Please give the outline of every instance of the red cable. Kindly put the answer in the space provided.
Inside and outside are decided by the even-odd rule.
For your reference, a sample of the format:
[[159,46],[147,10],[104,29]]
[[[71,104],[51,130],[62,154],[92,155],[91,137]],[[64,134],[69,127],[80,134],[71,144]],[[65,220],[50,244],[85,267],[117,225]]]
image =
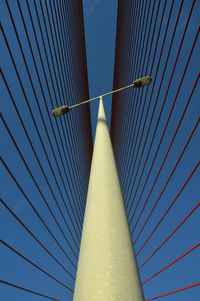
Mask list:
[[[183,2],[182,0],[179,10],[175,25],[168,52],[160,83],[157,95],[152,114],[148,129],[146,135],[145,140],[140,157],[136,173],[134,179],[131,191],[128,202],[127,207],[130,202],[130,198],[133,190],[133,186],[135,182],[139,169],[142,158],[146,144],[150,129],[155,111],[158,100],[158,98],[161,88],[168,61],[174,39],[175,34],[177,27],[178,22],[182,8]],[[143,136],[146,123],[148,115],[154,89],[155,85],[153,85],[153,86],[148,104],[142,131],[140,139],[136,156],[134,164],[132,171],[131,178],[133,175],[133,170],[135,167],[136,162],[138,155],[141,143]],[[155,81],[156,81],[161,59],[165,41],[168,29],[169,23],[171,16],[173,5],[170,10],[170,12],[165,32],[161,50],[157,66],[155,76]],[[148,92],[148,88],[147,88],[144,102],[146,103],[147,94]],[[156,52],[157,48],[154,51],[153,63],[154,61]],[[131,206],[133,205],[134,199],[136,194],[135,192]],[[153,68],[153,64],[152,63],[150,74],[151,74]],[[158,39],[157,37],[156,46],[157,47],[158,44]],[[160,33],[161,27],[161,26],[160,26],[159,31]],[[143,171],[140,177],[141,178],[142,177]]]
[[[158,118],[156,126],[149,150],[146,158],[145,161],[141,175],[136,189],[132,202],[134,201],[136,194],[138,190],[141,179],[146,165],[151,148],[153,143],[154,137],[156,133],[158,125],[160,121],[161,116],[167,96],[169,89],[178,59],[181,49],[185,35],[187,27],[188,24],[191,16],[195,1],[193,1],[188,18],[186,24],[185,28],[178,51],[175,61],[168,86],[160,113],[159,117]],[[182,6],[182,3],[179,10],[179,13],[174,30],[172,39],[170,45],[162,76],[161,83],[160,81],[160,86],[158,90],[156,101],[154,107],[153,112],[146,136],[145,141],[140,158],[135,178],[137,176],[137,172],[138,172],[144,150],[146,143],[148,135],[151,125],[153,117],[155,110],[156,105],[158,100],[158,96],[160,92],[160,90],[164,77],[171,49],[178,21]],[[130,202],[130,198],[129,196],[129,200]],[[131,192],[132,194],[132,189]]]
[[196,283],[196,284],[191,285],[183,288],[181,289],[176,290],[166,294],[155,297],[147,300],[145,301],[150,301],[155,300],[159,298],[167,296],[181,291],[195,287],[200,285],[200,283]]
[[165,270],[181,259],[188,254],[194,250],[198,247],[200,246],[200,243],[197,244],[186,252],[173,261],[165,267],[159,271],[143,282],[141,283],[144,284],[159,274],[163,271]]
[[[120,62],[120,57],[128,57],[129,61],[128,65],[126,59],[126,65],[130,66],[135,59],[137,46],[138,41],[138,37],[140,29],[139,20],[141,21],[142,17],[141,12],[143,11],[143,7],[144,1],[143,1],[138,10],[138,3],[136,3],[136,7],[130,9],[131,14],[131,18],[130,22],[129,31],[128,33],[131,38],[130,42],[130,46],[127,50],[127,55],[124,55],[124,46],[122,49],[121,45],[125,45],[124,39],[126,34],[123,34],[122,28],[124,28],[124,19],[122,18],[123,14],[124,6],[121,7],[121,2],[119,1],[118,9],[117,26],[117,36],[115,50],[116,48],[115,55],[115,67],[114,78],[113,89],[115,90],[119,85],[119,79],[118,74],[122,74],[125,73],[119,70]],[[115,133],[118,133],[118,142],[119,140],[119,132],[121,133],[122,131],[118,129],[118,123],[119,125],[118,118],[116,121],[116,114],[119,110],[118,105],[119,103],[117,94],[113,94],[113,103],[112,108],[112,112],[111,129],[113,140],[114,145],[116,145],[115,138],[114,140]],[[124,155],[126,150],[125,147],[125,143],[123,143],[123,153]],[[124,122],[124,129],[128,128],[127,127],[126,119]],[[121,156],[121,162],[124,162],[124,156]],[[138,34],[133,35],[132,29]],[[129,48],[132,54],[130,60],[130,53]],[[120,114],[120,116],[124,116],[127,114]],[[121,170],[123,169],[123,165],[121,163]],[[133,111],[134,102],[131,108]],[[120,41],[120,46],[118,45],[118,41]],[[128,74],[130,70],[128,71],[124,74]],[[123,141],[127,138],[123,135],[124,136]],[[123,24],[123,27],[120,25]],[[122,103],[124,104],[124,100]],[[121,103],[120,106],[121,109]],[[135,75],[135,70],[134,73]],[[120,150],[121,152],[121,147]]]
[[[135,144],[134,142],[135,134],[133,134],[131,137],[131,133],[135,133],[136,133],[136,128],[138,124],[138,121],[140,109],[140,104],[139,107],[135,124],[133,131],[133,126],[134,122],[130,121],[132,122],[130,127],[128,136],[129,138],[128,140],[129,144],[127,148],[128,149],[130,149],[130,145],[131,145],[131,149],[133,149],[133,151],[129,151],[128,155],[126,156],[126,160],[124,164],[125,165],[127,165],[127,162],[130,162],[128,165],[130,166],[126,168],[125,173],[124,180],[122,184],[122,186],[124,186],[124,182],[127,182],[127,175],[130,174],[130,170],[132,163],[135,151],[135,149],[140,127],[140,122],[139,124],[137,134],[135,141]],[[155,5],[155,0],[152,8],[152,12],[150,21],[149,26],[149,30],[147,36],[146,47],[144,52],[145,54],[147,53],[148,43],[150,35],[151,27]],[[152,35],[152,42],[155,32],[155,27],[157,19],[160,6],[160,2],[159,2],[157,7],[157,11]],[[145,40],[143,38],[142,52],[140,58],[140,60],[139,67],[141,63],[141,59],[143,55],[144,46],[144,42]],[[142,110],[140,121],[141,122],[145,104],[145,101],[143,101],[143,105]],[[146,56],[143,59],[143,65],[140,74],[143,74],[144,65]],[[142,97],[144,90],[145,89],[142,89],[142,93],[140,97],[140,101],[136,101],[139,103],[142,103]],[[138,92],[137,97],[135,94],[135,99],[139,99],[139,92],[137,91]],[[165,3],[163,13],[164,14],[166,4],[166,0]],[[145,32],[146,34],[147,28],[146,30],[147,24],[146,22]],[[131,161],[131,163],[130,160],[130,156],[132,152]],[[128,190],[124,192],[124,196],[126,192],[130,189],[128,187]],[[151,52],[151,48],[150,47],[150,51],[149,54]],[[129,183],[129,187],[130,185],[130,184],[131,180]],[[147,69],[146,67],[146,71],[147,73]],[[134,146],[133,148],[133,142]],[[148,12],[149,14],[149,9]]]
[[[144,243],[136,255],[136,256],[139,255],[139,254],[151,237],[163,220],[167,214],[174,204],[177,199],[180,195],[186,186],[197,169],[200,163],[200,161],[199,161],[189,176],[180,190],[176,196],[173,201],[165,212],[164,214],[154,229]],[[151,211],[150,215],[149,215],[145,224],[145,226],[147,222],[152,213],[156,206],[158,202],[163,191],[162,191],[152,210]],[[168,186],[166,184],[163,190]],[[167,184],[169,182],[165,183]],[[139,238],[139,235],[138,236]]]
[[159,246],[146,260],[138,269],[140,269],[154,256],[157,252],[173,235],[184,223],[195,211],[200,205],[200,201],[190,212],[183,220],[175,229],[160,245]]
[[[132,65],[132,62],[137,62],[139,61],[139,57],[141,46],[141,41],[143,34],[144,27],[142,26],[141,25],[141,20],[143,25],[144,17],[146,15],[147,3],[146,1],[145,6],[143,10],[144,0],[142,3],[141,12],[140,10],[139,24],[139,26],[137,22],[138,29],[136,29],[137,35],[136,34],[136,39],[134,44],[134,48],[132,52],[130,65]],[[133,114],[134,118],[134,122],[135,120],[135,115],[137,103],[136,102],[136,106],[131,105],[130,109],[128,111],[128,116],[127,116],[124,128],[125,129],[125,133],[128,133],[124,136],[124,140],[126,140],[127,141],[129,133],[128,126],[128,121]],[[126,146],[125,150],[123,152],[124,156],[122,158],[123,166],[122,168],[124,169],[127,151],[128,151],[128,147]],[[136,71],[133,72],[134,76],[136,76]],[[128,144],[126,143],[124,143],[124,146]],[[134,94],[135,96],[135,92],[134,90]],[[133,95],[133,99],[135,98]],[[129,138],[128,142],[129,144],[129,140],[130,140]],[[133,69],[136,70],[137,68]],[[121,174],[124,174],[124,170],[123,173]],[[139,42],[139,46],[138,44]]]
[[[136,222],[132,231],[132,233],[134,232],[140,218],[145,208],[152,191],[155,185],[159,175],[161,171],[166,159],[168,155],[175,138],[182,121],[186,111],[188,107],[192,96],[195,89],[200,76],[200,73],[199,73],[196,80],[189,97],[184,109],[184,110],[177,126],[174,134],[167,151],[161,165],[153,184],[147,198],[145,202],[138,218]],[[165,185],[164,189],[167,185],[181,158],[194,132],[200,120],[199,121],[199,117],[190,135],[186,144],[173,169]],[[138,235],[134,243],[135,243],[143,230],[144,227],[147,221],[147,219],[142,229]],[[159,196],[159,199],[164,191],[165,190],[163,190]],[[150,213],[149,217],[151,215]],[[134,213],[136,210],[135,208],[135,210]]]
[[[124,176],[123,178],[122,187],[124,187],[124,181],[126,182],[128,168],[125,169],[125,167],[129,161],[130,156],[130,152],[127,151],[130,149],[131,142],[134,138],[135,134],[131,137],[130,138],[131,133],[135,133],[135,130],[133,130],[133,126],[134,128],[136,127],[140,109],[141,105],[141,100],[140,98],[140,102],[136,101],[135,111],[133,113],[133,106],[131,106],[131,109],[129,114],[129,118],[133,116],[135,117],[130,119],[130,123],[131,121],[131,125],[129,126],[129,130],[127,130],[127,134],[125,138],[127,142],[127,143],[124,144],[127,145],[126,149],[126,153],[124,152],[123,168],[123,172]],[[138,57],[140,54],[140,56],[136,61],[136,65],[134,69],[137,70],[133,73],[136,75],[139,71],[139,67],[141,64],[141,60],[143,55],[145,39],[147,30],[147,26],[148,22],[150,9],[151,5],[150,1],[149,4],[147,12],[147,17],[146,14],[147,3],[146,1],[145,12],[144,19],[146,15],[145,29],[143,30],[142,26],[142,32],[139,46]],[[130,97],[135,99],[137,100],[138,98],[138,93],[135,91],[131,90],[130,93]],[[137,117],[135,119],[137,108],[138,107]],[[126,124],[126,129],[129,123],[127,121]],[[154,0],[153,7],[155,6],[155,0]],[[152,16],[154,10],[152,8]],[[142,41],[142,45],[141,47],[141,43]],[[140,52],[140,48],[142,49]],[[143,31],[144,31],[144,35],[143,32]],[[135,127],[134,125],[135,122]]]
[[[170,118],[176,102],[183,80],[193,52],[200,30],[200,25],[199,27],[196,34],[191,50],[187,61],[182,75],[181,80],[178,87],[172,106],[169,113],[167,121],[157,148],[150,168],[146,179],[141,192],[137,205],[137,207],[139,203],[147,182],[149,178],[151,172],[155,161],[162,142],[164,136],[169,122]],[[170,79],[165,96],[165,98],[162,107],[154,133],[149,150],[146,158],[144,167],[143,168],[143,172],[146,165],[147,161],[153,142],[160,119],[162,113],[169,89],[173,75],[175,69],[176,63],[175,63]],[[129,224],[131,224],[134,216],[135,212],[134,213],[132,216]],[[138,184],[137,188],[137,190],[139,186]],[[141,181],[141,176],[140,179]]]

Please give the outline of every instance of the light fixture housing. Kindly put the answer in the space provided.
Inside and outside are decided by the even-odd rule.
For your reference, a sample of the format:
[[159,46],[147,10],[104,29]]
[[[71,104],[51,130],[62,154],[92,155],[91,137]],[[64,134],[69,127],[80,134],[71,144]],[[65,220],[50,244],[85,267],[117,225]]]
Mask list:
[[70,110],[69,106],[63,105],[65,106],[62,106],[53,110],[52,109],[52,114],[55,118],[56,117],[67,114]]
[[133,82],[134,86],[134,87],[139,88],[143,86],[148,85],[151,83],[152,79],[150,76],[145,76],[147,77],[143,77],[138,79]]

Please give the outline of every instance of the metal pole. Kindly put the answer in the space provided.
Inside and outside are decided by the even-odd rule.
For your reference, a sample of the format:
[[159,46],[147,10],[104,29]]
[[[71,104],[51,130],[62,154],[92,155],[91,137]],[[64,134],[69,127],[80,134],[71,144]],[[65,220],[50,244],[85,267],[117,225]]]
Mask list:
[[104,94],[100,96],[95,97],[88,100],[84,100],[83,102],[80,102],[76,104],[69,106],[69,109],[71,109],[79,106],[83,104],[85,104],[92,101],[103,98],[103,97],[116,93],[131,87],[133,87],[136,85],[133,83],[129,85],[118,89]]
[[106,96],[116,93],[131,87],[139,88],[150,84],[152,80],[150,76],[145,76],[147,77],[140,78],[136,80],[131,84],[129,85],[118,89],[104,94],[87,100],[85,100],[76,104],[70,106],[66,105],[56,108],[52,110],[52,114],[55,118],[56,117],[67,114],[72,109],[82,105],[88,103],[97,99],[101,99]]
[[93,155],[90,176],[85,214],[78,266],[75,286],[74,301],[144,301],[144,297],[142,291],[138,272],[126,215],[119,182],[110,138],[101,96],[100,100],[96,133]]

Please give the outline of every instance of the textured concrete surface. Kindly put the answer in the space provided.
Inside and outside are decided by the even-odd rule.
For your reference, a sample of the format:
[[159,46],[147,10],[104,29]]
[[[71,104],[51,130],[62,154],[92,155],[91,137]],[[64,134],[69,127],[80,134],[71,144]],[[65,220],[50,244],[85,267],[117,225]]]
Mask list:
[[100,101],[94,149],[91,170],[83,230],[75,288],[74,301],[144,301],[140,283],[134,254],[126,215],[117,173],[114,157],[103,106],[103,102]]

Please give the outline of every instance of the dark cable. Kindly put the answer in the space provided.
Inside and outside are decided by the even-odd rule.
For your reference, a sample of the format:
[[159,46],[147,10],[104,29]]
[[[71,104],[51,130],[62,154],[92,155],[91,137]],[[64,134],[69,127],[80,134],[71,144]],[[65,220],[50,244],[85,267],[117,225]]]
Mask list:
[[9,282],[3,281],[5,280],[0,280],[0,283],[10,286],[14,287],[21,290],[34,294],[44,298],[56,301],[61,301],[58,299],[54,299],[56,298],[50,297],[48,296],[37,292],[23,287],[19,286]]
[[21,225],[31,236],[47,253],[65,272],[69,275],[70,275],[70,272],[58,261],[55,257],[41,242],[31,231],[16,215],[8,206],[1,198],[0,201],[1,203],[10,213]]
[[[3,29],[1,25],[0,26],[1,30],[3,34],[4,39],[6,43],[7,48],[9,52],[13,65],[16,73],[22,90],[30,113],[36,130],[39,138],[46,157],[52,172],[54,176],[54,178],[56,178],[48,156],[47,152],[45,148],[36,122],[29,104],[27,96],[23,85],[18,71],[16,65],[10,48],[5,34]],[[1,73],[5,83],[10,95],[13,102],[14,102],[14,99],[12,98],[10,90],[4,76],[3,75],[1,70]],[[45,177],[46,181],[48,181],[46,177],[44,171],[43,174]],[[49,184],[49,187],[52,193],[53,193],[51,188]],[[22,54],[23,52],[23,51],[22,47],[19,48],[22,50]],[[20,41],[18,40],[20,44],[21,45]],[[23,55],[24,59],[26,58]],[[69,201],[70,199],[68,195]],[[16,105],[15,108],[16,110]],[[28,133],[27,136],[28,138]],[[41,168],[41,163],[40,166]],[[42,167],[41,169],[43,170]],[[80,229],[79,231],[81,232]],[[18,35],[17,36],[18,38]]]
[[[6,122],[3,117],[1,113],[0,112],[0,117],[12,141],[26,168],[33,181],[39,192],[49,211],[50,212],[53,219],[57,225],[62,234],[64,238],[71,250],[77,260],[78,260],[77,254],[74,251],[70,243],[61,227],[58,222],[46,199],[34,177],[28,165],[17,144],[13,136],[8,127]],[[66,224],[71,234],[71,231],[67,223]],[[61,213],[62,215],[62,212],[60,208]],[[77,247],[78,249],[78,246]]]
[[12,173],[3,159],[0,156],[0,159],[5,168],[10,175],[13,180],[25,198],[31,207],[42,223],[46,229],[53,239],[57,244],[63,253],[69,261],[76,271],[76,266],[74,264],[71,260],[67,253],[65,252],[63,248],[57,240],[49,228],[44,221],[35,208],[25,193],[20,185],[17,181]]
[[[24,259],[25,261],[29,263],[37,269],[49,277],[54,280],[68,290],[72,292],[73,292],[73,290],[60,281],[58,280],[42,268],[29,259],[12,247],[7,243],[1,239],[0,238],[0,243],[1,243],[6,247],[12,251],[20,257]],[[74,279],[72,275],[71,278],[75,280],[75,277]]]

